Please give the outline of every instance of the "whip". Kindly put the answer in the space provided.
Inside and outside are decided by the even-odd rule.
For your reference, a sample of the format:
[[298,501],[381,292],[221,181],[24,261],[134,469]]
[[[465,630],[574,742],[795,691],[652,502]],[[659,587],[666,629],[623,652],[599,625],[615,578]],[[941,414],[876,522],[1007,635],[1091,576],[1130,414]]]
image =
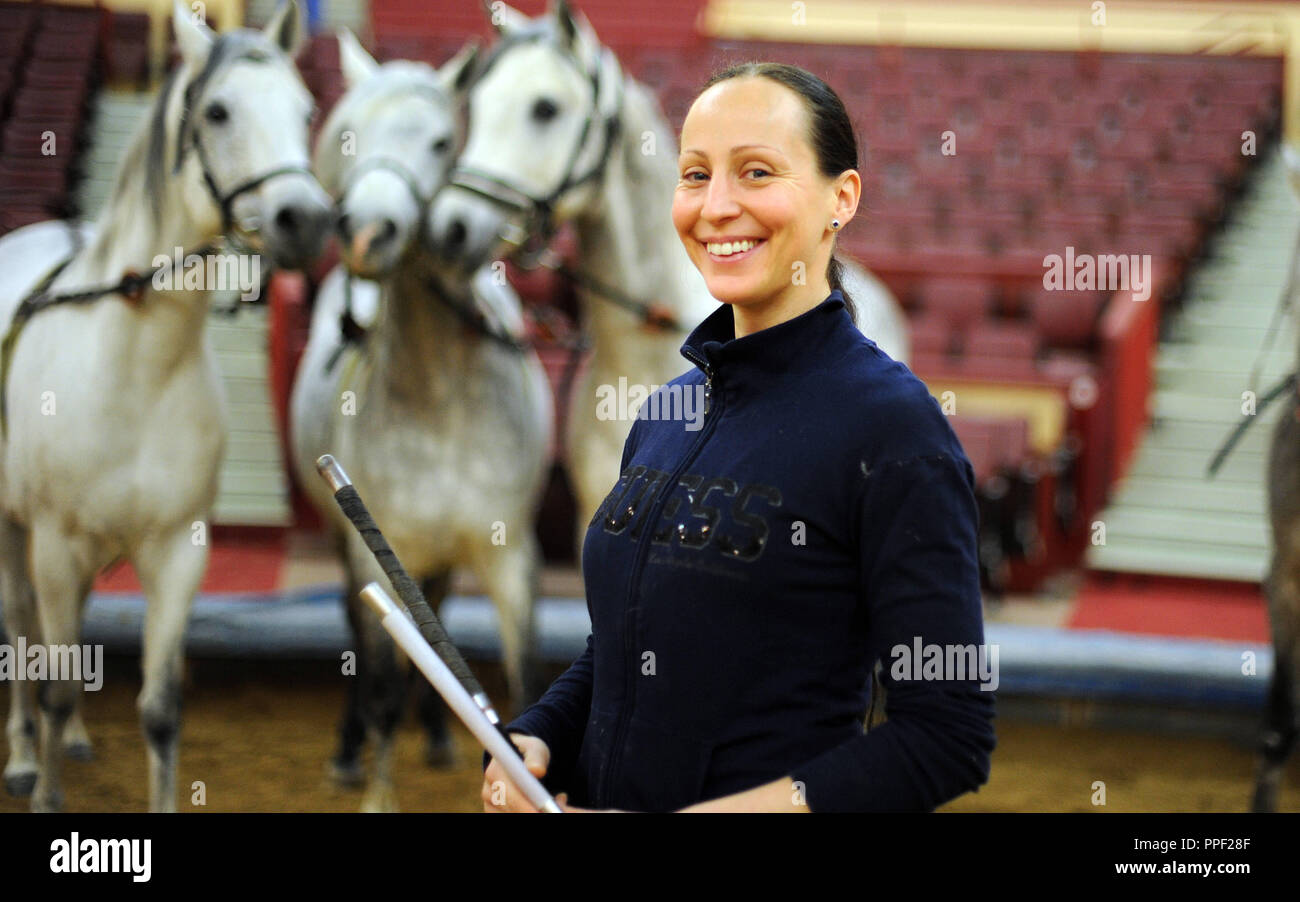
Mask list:
[[345,472],[332,455],[323,455],[316,462],[317,469],[330,487],[342,512],[357,530],[393,586],[405,610],[373,581],[359,592],[363,600],[378,615],[385,630],[426,677],[457,716],[507,772],[513,782],[539,810],[558,814],[562,810],[542,784],[525,766],[521,753],[504,731],[498,714],[419,588],[401,564]]

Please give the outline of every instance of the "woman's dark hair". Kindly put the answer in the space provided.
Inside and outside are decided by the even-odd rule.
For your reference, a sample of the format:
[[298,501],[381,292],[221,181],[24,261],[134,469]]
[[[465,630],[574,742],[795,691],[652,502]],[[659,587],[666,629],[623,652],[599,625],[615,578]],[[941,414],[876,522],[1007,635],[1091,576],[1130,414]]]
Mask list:
[[[825,177],[836,178],[846,170],[858,168],[858,146],[852,123],[842,101],[833,89],[817,76],[797,66],[771,62],[747,62],[731,66],[712,75],[701,88],[700,93],[723,81],[739,77],[756,76],[767,78],[788,88],[800,97],[808,114],[809,128],[808,140],[816,155],[819,170]],[[830,288],[840,290],[844,297],[846,308],[856,321],[855,305],[842,282],[844,268],[833,250],[826,274]]]

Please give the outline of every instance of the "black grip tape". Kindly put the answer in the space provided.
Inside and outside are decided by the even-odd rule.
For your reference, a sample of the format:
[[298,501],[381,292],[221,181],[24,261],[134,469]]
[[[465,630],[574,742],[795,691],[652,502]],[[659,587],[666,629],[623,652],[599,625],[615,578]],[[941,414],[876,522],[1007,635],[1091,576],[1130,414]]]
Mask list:
[[348,484],[339,489],[334,496],[341,509],[358,531],[392,584],[402,603],[406,606],[421,633],[457,679],[471,696],[483,694],[483,690],[460,653],[449,637],[439,619],[428,604],[419,587],[406,572],[376,524],[353,485]]

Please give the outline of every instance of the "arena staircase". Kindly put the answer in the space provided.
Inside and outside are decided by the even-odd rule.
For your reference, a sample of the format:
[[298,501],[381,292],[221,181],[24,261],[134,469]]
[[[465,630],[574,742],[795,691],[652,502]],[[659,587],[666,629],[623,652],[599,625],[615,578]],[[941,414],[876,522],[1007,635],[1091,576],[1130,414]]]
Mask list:
[[[369,0],[321,0],[318,30],[332,33],[336,28],[347,27],[359,34],[363,34],[368,30],[369,14]],[[248,0],[246,11],[246,20],[250,26],[259,27],[267,21],[275,10],[278,0]],[[306,15],[306,3],[302,7]]]
[[[1170,317],[1155,360],[1156,386],[1150,400],[1151,422],[1131,466],[1097,520],[1104,524],[1105,545],[1091,545],[1086,561],[1093,570],[1254,581],[1264,576],[1269,554],[1265,476],[1268,444],[1282,404],[1276,401],[1249,430],[1213,480],[1205,478],[1206,465],[1240,415],[1249,376],[1285,282],[1300,223],[1300,209],[1291,191],[1281,154],[1273,153],[1255,172],[1204,262],[1191,276],[1182,308]],[[1297,345],[1295,317],[1287,317],[1263,361],[1256,395],[1261,396],[1294,366]]]
[[[292,522],[287,483],[267,383],[266,307],[245,305],[234,315],[212,312],[208,328],[225,389],[229,415],[229,432],[213,519],[215,523],[231,525],[284,526]],[[97,217],[111,189],[114,172],[141,118],[147,115],[154,95],[130,90],[104,90],[95,99],[85,160],[85,174],[76,194],[83,216],[90,221]],[[238,297],[214,297],[214,307],[232,304]]]

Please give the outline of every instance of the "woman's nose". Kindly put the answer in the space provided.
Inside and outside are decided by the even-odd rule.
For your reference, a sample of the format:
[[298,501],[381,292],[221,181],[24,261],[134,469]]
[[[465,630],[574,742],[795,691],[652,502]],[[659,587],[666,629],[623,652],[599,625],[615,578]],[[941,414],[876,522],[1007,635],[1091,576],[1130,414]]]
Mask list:
[[707,220],[719,220],[733,217],[739,213],[739,206],[737,202],[729,178],[715,178],[710,180],[707,188],[703,207],[700,215]]

